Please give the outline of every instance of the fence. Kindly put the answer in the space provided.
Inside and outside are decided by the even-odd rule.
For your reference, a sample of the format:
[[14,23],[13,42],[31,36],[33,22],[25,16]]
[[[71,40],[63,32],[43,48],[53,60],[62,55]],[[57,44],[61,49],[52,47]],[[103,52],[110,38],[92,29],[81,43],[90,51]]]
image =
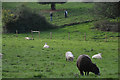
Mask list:
[[[85,41],[96,40],[94,41],[100,40],[105,41],[105,42],[113,40],[115,37],[113,32],[113,35],[111,39],[110,35],[107,35],[107,33],[103,34],[98,34],[101,36],[98,36],[95,32],[93,36],[92,34],[92,36],[87,33],[75,32],[61,32],[63,33],[55,32],[47,32],[33,31],[31,29],[31,34],[29,34],[34,40],[34,38],[37,39],[55,39],[70,40],[76,40]],[[19,35],[17,29],[16,31],[16,37],[20,37],[17,35]]]
[[32,39],[34,39],[33,34],[34,33],[36,33],[37,32],[39,36],[40,39],[40,31],[33,31],[31,30]]

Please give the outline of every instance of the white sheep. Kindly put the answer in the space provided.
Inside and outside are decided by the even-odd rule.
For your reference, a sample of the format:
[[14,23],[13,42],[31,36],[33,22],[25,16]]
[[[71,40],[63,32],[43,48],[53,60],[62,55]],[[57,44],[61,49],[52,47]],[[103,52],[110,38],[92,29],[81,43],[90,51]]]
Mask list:
[[33,38],[27,37],[24,38],[27,40],[33,40]]
[[0,55],[0,59],[1,59],[3,54],[1,52]]
[[102,55],[101,57],[102,53],[99,53],[94,55],[93,54],[92,58],[102,59]]
[[73,61],[74,57],[72,53],[72,52],[69,51],[65,53],[66,59],[66,61]]
[[46,42],[44,46],[42,47],[44,48],[49,48],[49,44],[48,46]]

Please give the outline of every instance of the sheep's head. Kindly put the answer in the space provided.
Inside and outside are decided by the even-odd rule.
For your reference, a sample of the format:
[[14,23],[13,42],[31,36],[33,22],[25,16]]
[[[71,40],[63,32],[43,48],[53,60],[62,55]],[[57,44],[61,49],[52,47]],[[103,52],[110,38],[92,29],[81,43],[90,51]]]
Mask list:
[[72,61],[73,61],[73,57],[71,57],[67,60]]
[[99,68],[95,65],[97,64],[92,64],[92,72],[96,74],[96,75],[100,75]]

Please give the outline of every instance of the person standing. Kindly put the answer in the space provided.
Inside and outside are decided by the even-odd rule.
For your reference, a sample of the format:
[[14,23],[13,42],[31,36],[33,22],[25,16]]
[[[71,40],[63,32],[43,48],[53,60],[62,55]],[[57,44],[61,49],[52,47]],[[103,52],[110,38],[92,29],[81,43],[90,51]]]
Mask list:
[[65,17],[66,19],[67,17],[67,15],[68,13],[66,9],[64,13]]
[[52,18],[53,14],[54,13],[50,12],[50,21],[52,21]]

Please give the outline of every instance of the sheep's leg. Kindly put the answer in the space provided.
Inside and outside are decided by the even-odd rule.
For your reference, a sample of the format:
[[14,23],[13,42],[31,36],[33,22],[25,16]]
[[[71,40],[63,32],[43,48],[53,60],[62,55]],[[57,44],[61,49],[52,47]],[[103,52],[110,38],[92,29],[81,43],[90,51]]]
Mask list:
[[85,72],[85,75],[89,75],[89,72]]
[[66,60],[67,62],[67,57]]
[[85,72],[85,76],[86,74],[88,72]]
[[83,76],[84,75],[83,71],[80,70],[80,74]]
[[89,75],[89,72],[87,72],[87,75]]

